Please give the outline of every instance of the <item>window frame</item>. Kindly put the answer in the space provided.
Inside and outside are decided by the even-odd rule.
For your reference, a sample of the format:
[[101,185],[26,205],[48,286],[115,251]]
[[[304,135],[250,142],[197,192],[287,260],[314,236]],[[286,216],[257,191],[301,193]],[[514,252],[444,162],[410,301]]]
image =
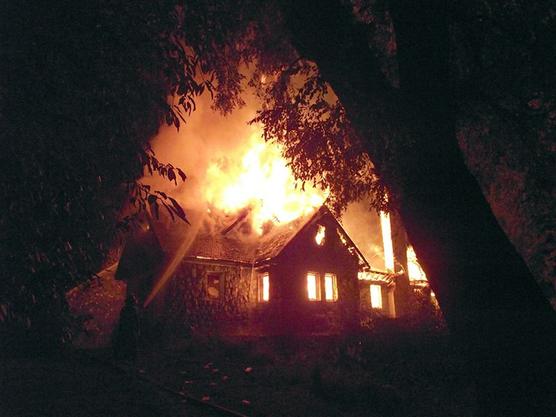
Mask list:
[[[370,284],[369,286],[370,304],[372,309],[381,310],[384,308],[384,302],[382,294],[382,286],[378,284]],[[373,288],[378,289],[379,302],[375,306],[375,300],[373,296]],[[375,296],[376,294],[376,289],[375,291]]]
[[[222,299],[224,291],[224,280],[225,274],[220,271],[208,271],[205,276],[206,284],[205,293],[208,300],[216,302]],[[209,288],[216,288],[216,286],[210,285],[211,281],[211,277],[215,277],[216,275],[218,278],[218,295],[214,296],[210,294]]]
[[[323,277],[324,283],[324,301],[329,303],[338,301],[337,275],[335,273],[327,272],[326,272]],[[327,277],[330,277],[332,280],[332,297],[329,299],[327,296]]]
[[[268,303],[270,299],[270,277],[269,272],[263,272],[265,273],[260,273],[258,274],[257,283],[257,299],[258,303]],[[267,286],[267,293],[266,291],[267,298],[264,297],[265,293],[264,284],[265,278],[266,276]]]
[[[320,277],[320,273],[313,271],[309,271],[305,274],[305,278],[306,292],[308,301],[313,302],[317,302],[322,300]],[[311,298],[311,296],[309,288],[309,276],[313,276],[314,277],[315,285],[315,298]]]

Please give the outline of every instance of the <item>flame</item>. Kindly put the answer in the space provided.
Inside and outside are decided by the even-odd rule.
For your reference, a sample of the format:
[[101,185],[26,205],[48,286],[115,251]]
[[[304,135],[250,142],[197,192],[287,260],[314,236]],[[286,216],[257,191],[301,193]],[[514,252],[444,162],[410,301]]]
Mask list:
[[411,281],[423,281],[427,280],[426,275],[419,263],[418,263],[416,254],[412,246],[408,246],[406,251],[408,267],[408,276]]
[[394,272],[394,263],[393,246],[391,232],[391,228],[390,217],[389,213],[384,212],[380,211],[380,218],[384,250],[384,254],[385,268],[389,271]]
[[282,146],[265,142],[260,132],[254,132],[247,142],[248,145],[240,157],[240,162],[224,158],[210,164],[207,171],[207,183],[205,189],[205,197],[208,202],[228,214],[234,213],[245,208],[250,207],[253,226],[258,233],[262,234],[264,224],[269,221],[273,221],[277,223],[287,223],[303,215],[310,213],[322,205],[326,197],[326,192],[315,188],[306,186],[304,190],[296,187],[296,182],[291,171],[282,155]]
[[318,226],[318,230],[315,236],[315,240],[317,244],[317,245],[322,246],[324,243],[325,234],[326,230],[325,226],[319,225]]

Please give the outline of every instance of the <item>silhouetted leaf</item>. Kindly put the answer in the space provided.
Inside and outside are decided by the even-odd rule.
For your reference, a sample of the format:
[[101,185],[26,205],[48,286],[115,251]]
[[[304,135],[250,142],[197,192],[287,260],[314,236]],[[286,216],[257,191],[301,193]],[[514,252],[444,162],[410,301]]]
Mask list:
[[169,198],[170,202],[171,200],[172,206],[172,207],[177,216],[189,224],[189,222],[187,218],[186,217],[185,213],[182,208],[179,204],[174,198],[170,197]]
[[175,222],[175,216],[173,211],[167,204],[163,202],[164,203],[162,203],[170,215],[170,216],[173,222],[174,220]]
[[168,178],[170,181],[174,181],[175,183],[176,177],[173,169],[168,169],[167,173],[168,177]]
[[179,175],[183,182],[184,181],[185,181],[187,177],[186,178],[186,174],[179,168],[176,168],[177,171]]

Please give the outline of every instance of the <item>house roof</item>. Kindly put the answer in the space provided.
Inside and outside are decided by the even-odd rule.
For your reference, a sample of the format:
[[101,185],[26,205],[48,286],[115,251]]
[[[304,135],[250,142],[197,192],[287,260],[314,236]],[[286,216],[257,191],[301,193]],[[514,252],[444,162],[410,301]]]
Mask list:
[[[222,260],[242,263],[257,264],[276,257],[297,234],[306,226],[329,212],[325,207],[298,218],[286,224],[269,224],[260,235],[252,231],[249,225],[250,219],[246,216],[238,223],[235,218],[222,219],[222,215],[213,213],[207,220],[213,227],[202,227],[197,233],[190,247],[185,253],[185,257],[205,258],[215,260]],[[225,223],[230,223],[234,226],[231,227]]]
[[[213,210],[200,217],[196,231],[189,228],[181,230],[176,228],[173,222],[169,227],[168,222],[151,220],[158,238],[165,252],[170,256],[178,252],[182,247],[183,258],[195,258],[211,260],[224,261],[254,265],[263,263],[277,257],[288,244],[301,230],[325,216],[330,216],[336,223],[351,253],[359,257],[361,264],[368,265],[364,257],[325,205],[318,209],[285,224],[270,223],[264,227],[261,235],[253,231],[250,225],[250,217],[244,212],[232,216]],[[183,251],[183,245],[189,246]]]

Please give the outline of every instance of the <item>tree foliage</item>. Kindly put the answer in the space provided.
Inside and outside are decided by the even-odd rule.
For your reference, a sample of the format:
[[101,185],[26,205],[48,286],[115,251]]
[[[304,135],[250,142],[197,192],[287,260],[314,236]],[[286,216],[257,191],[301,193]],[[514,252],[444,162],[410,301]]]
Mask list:
[[[160,0],[133,3],[99,1],[80,3],[65,1],[50,4],[30,1],[6,2],[2,5],[1,114],[2,137],[0,230],[2,275],[0,287],[1,320],[5,328],[25,334],[37,333],[33,343],[68,339],[65,292],[77,283],[86,279],[102,266],[116,234],[120,210],[128,205],[127,192],[131,193],[135,210],[163,203],[178,217],[185,217],[181,207],[165,195],[157,194],[137,182],[145,169],[154,170],[173,182],[186,178],[180,169],[158,162],[147,142],[158,130],[162,122],[178,126],[194,107],[194,97],[210,86],[210,80],[200,81],[196,78],[198,62],[185,48],[176,31],[180,29],[180,16],[173,2]],[[180,101],[174,104],[166,99],[171,95],[177,95]]]

